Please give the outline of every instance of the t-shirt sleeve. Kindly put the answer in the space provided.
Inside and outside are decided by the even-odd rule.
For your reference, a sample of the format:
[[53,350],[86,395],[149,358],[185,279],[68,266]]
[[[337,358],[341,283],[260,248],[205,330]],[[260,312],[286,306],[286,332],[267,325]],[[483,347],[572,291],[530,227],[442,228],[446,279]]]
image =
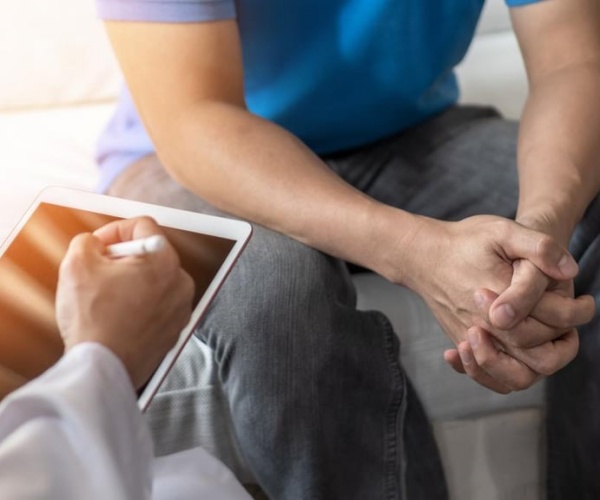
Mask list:
[[100,18],[106,20],[159,22],[188,23],[230,19],[235,17],[235,0],[96,0],[97,11]]
[[541,0],[506,0],[507,5],[510,7],[517,7],[526,5],[540,2]]

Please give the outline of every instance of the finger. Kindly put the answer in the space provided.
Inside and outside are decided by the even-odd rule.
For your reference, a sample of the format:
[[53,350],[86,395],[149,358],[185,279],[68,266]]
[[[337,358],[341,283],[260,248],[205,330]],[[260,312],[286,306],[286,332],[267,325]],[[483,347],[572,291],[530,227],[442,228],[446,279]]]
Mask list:
[[91,233],[82,233],[73,238],[70,243],[65,257],[90,258],[88,257],[101,256],[105,251],[105,245]]
[[89,233],[84,233],[76,236],[72,239],[65,255],[60,264],[59,271],[59,277],[72,276],[77,276],[81,277],[86,276],[92,267],[93,260],[99,259],[105,252],[105,247],[102,242]]
[[567,365],[576,357],[579,347],[579,336],[576,330],[572,329],[564,335],[558,339],[530,349],[513,350],[509,348],[508,352],[512,356],[528,366],[537,373],[544,376],[552,375]]
[[133,218],[120,220],[112,222],[96,230],[93,234],[98,238],[106,245],[138,239],[156,235],[164,235],[162,228],[157,224],[155,220],[147,216]]
[[493,327],[508,331],[529,315],[545,292],[549,284],[549,278],[544,274],[530,261],[521,259],[513,262],[513,275],[509,287],[503,292],[498,297],[491,306],[489,312],[489,320]]
[[519,348],[531,348],[555,340],[563,336],[575,327],[583,325],[591,321],[596,313],[596,306],[594,298],[588,295],[581,296],[577,298],[567,297],[556,292],[549,291],[544,294],[531,313],[531,316],[526,318],[515,327],[510,330],[504,330],[494,329],[488,318],[486,323],[485,312],[493,304],[497,297],[495,293],[486,289],[479,289],[475,295],[475,301],[484,319],[482,323],[476,325],[489,330],[494,336],[507,345]]
[[501,244],[503,250],[508,258],[512,260],[523,259],[529,260],[544,273],[550,277],[559,280],[573,279],[578,274],[578,265],[568,251],[549,236],[542,233],[519,226],[518,230],[508,230],[503,239]]
[[[476,364],[484,371],[495,380],[515,391],[523,390],[531,386],[539,379],[538,375],[525,364],[495,347],[490,334],[478,327],[471,327],[467,335]],[[468,372],[466,365],[465,368]]]
[[462,363],[457,349],[449,349],[443,352],[443,356],[444,360],[457,372],[461,374],[465,374],[466,372]]
[[531,313],[531,316],[537,320],[547,325],[564,329],[569,329],[589,323],[593,318],[596,312],[596,304],[593,296],[585,295],[576,298],[568,297],[555,292],[547,292],[538,303]]
[[[158,235],[166,236],[163,230],[153,218],[145,216],[115,221],[97,229],[93,235],[102,240],[105,245],[108,245]],[[149,262],[154,262],[156,267],[168,269],[172,270],[180,266],[180,259],[178,253],[169,242],[165,247],[158,252],[154,252],[140,256],[131,258],[119,259],[117,265],[121,264],[125,264],[129,261],[135,261],[140,265],[142,261]]]
[[505,346],[510,346],[519,349],[527,349],[541,345],[555,340],[562,336],[573,328],[573,324],[566,327],[558,327],[545,324],[530,316],[525,318],[514,327],[509,330],[505,330],[494,328],[490,321],[485,316],[486,312],[496,300],[497,296],[494,292],[486,289],[481,289],[476,292],[476,303],[482,315],[483,320],[475,318],[475,325],[484,329],[490,333]]
[[465,371],[469,377],[481,385],[489,389],[502,394],[507,394],[511,392],[510,387],[486,373],[476,362],[472,349],[469,342],[461,342],[458,346],[458,352]]

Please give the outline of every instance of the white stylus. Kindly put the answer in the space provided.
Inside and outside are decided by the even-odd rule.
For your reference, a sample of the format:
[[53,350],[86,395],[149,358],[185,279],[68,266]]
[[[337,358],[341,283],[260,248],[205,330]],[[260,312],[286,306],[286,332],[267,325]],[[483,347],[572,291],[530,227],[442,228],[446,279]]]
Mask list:
[[166,244],[166,240],[164,236],[160,235],[155,235],[150,237],[109,245],[107,248],[107,252],[108,256],[117,258],[118,257],[134,256],[157,252],[164,248]]

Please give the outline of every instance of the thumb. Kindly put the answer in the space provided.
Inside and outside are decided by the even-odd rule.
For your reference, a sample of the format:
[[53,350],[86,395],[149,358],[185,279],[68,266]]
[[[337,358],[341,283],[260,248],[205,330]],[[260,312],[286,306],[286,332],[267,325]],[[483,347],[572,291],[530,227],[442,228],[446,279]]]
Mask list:
[[518,260],[513,263],[513,275],[509,287],[498,296],[489,309],[489,321],[495,327],[504,330],[509,330],[530,315],[547,289],[550,279],[544,274],[529,260]]

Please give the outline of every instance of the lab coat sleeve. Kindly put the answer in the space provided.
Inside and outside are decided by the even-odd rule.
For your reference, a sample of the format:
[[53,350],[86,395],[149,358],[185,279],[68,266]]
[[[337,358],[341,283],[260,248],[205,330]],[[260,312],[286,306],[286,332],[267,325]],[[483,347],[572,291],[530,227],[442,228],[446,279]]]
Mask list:
[[123,364],[112,352],[98,344],[86,343],[71,349],[60,362],[43,375],[7,397],[0,406],[0,490],[2,498],[23,500],[28,499],[92,500],[96,499],[127,500],[150,499],[152,490],[153,452],[150,435],[137,406],[134,391]]

